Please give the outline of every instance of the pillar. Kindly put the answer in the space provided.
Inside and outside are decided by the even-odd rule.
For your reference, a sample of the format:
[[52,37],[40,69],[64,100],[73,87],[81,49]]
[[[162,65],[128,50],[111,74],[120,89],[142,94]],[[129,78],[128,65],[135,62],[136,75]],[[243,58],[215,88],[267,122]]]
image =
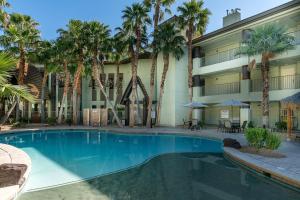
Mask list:
[[[242,66],[241,78],[240,89],[241,96],[244,100],[248,99],[250,94],[251,80],[251,73],[248,69],[248,65],[243,65],[245,66]],[[250,115],[251,109],[250,111],[250,106],[246,108],[241,108],[240,111],[240,120],[241,126],[245,120],[246,121],[248,122],[251,121]],[[249,104],[251,103],[249,102],[248,102]]]
[[[193,97],[199,97],[204,95],[203,92],[203,90],[205,86],[205,79],[201,78],[201,76],[200,75],[197,75],[193,76]],[[201,120],[202,118],[202,109],[194,109],[193,112],[193,119]]]
[[195,68],[199,67],[203,67],[204,65],[204,59],[205,55],[203,49],[200,48],[202,47],[197,46],[193,48],[192,56],[193,60],[193,67]]

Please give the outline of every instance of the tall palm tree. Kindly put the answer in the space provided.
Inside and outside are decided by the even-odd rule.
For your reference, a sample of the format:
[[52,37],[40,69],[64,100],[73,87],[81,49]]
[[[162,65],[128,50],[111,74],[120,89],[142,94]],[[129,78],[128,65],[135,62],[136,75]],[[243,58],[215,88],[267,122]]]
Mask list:
[[115,35],[112,40],[111,42],[112,48],[112,52],[110,56],[110,58],[116,65],[117,66],[116,71],[117,76],[116,79],[116,89],[117,87],[116,96],[115,107],[116,107],[121,98],[122,87],[122,83],[120,80],[120,70],[121,60],[124,59],[126,50],[126,45],[118,35]]
[[176,27],[174,23],[166,23],[166,24],[159,26],[155,36],[157,38],[156,49],[155,48],[156,53],[162,52],[163,56],[164,66],[160,84],[160,91],[158,100],[157,111],[157,123],[159,126],[160,122],[161,111],[162,97],[163,99],[165,81],[166,79],[169,66],[169,62],[170,54],[174,55],[176,59],[180,60],[180,58],[184,53],[183,48],[182,48],[185,43],[185,38],[181,35],[180,34],[180,30]]
[[26,63],[26,58],[31,52],[35,51],[37,45],[40,40],[40,31],[37,29],[38,23],[31,18],[30,16],[18,14],[19,13],[14,13],[10,15],[10,23],[6,29],[4,29],[4,34],[0,36],[0,41],[1,45],[5,48],[5,50],[16,55],[19,60],[18,66],[19,70],[18,85],[24,85],[24,75]]
[[5,8],[10,7],[10,3],[6,0],[0,0],[0,27],[5,28],[6,28],[9,22],[9,15],[5,10]]
[[31,56],[31,62],[39,63],[44,65],[44,69],[42,82],[41,101],[41,122],[44,123],[45,121],[45,105],[46,95],[45,97],[46,91],[46,84],[50,73],[56,72],[57,68],[53,61],[54,57],[54,46],[53,42],[48,41],[44,40],[46,41],[40,41],[37,48],[35,53]]
[[[170,6],[176,1],[174,0],[144,0],[144,4],[149,8],[153,8],[154,12],[153,19],[153,24],[154,32],[153,36],[152,49],[156,49],[156,40],[155,35],[157,34],[158,28],[158,23],[163,19],[164,15],[165,12],[170,13]],[[151,60],[152,58],[152,63],[150,73],[150,91],[148,104],[147,123],[147,127],[150,128],[151,126],[151,116],[152,104],[154,93],[155,73],[157,66],[157,59],[158,55],[153,51],[152,50]]]
[[[67,37],[69,36],[65,34],[61,34],[57,39],[55,42],[54,49],[54,63],[63,68],[62,71],[63,71],[64,83],[63,96],[62,94],[61,104],[58,111],[58,121],[57,119],[58,124],[62,124],[63,108],[67,109],[68,107],[67,97],[69,90],[71,80],[71,76],[69,68],[71,68],[69,66],[73,61],[74,63],[73,52],[72,45],[72,41]],[[68,119],[68,112],[66,117],[65,115],[65,119]]]
[[[199,35],[201,36],[205,31],[208,21],[209,16],[211,13],[207,8],[203,8],[204,4],[203,0],[198,1],[196,0],[190,0],[192,1],[185,2],[182,6],[178,7],[179,17],[179,23],[183,29],[187,28],[186,34],[187,38],[188,54],[188,81],[189,97],[189,101],[192,102],[193,92],[192,88],[193,84],[192,77],[193,77],[192,73],[193,69],[192,48],[192,45],[193,35],[197,33],[198,37]],[[190,121],[192,118],[192,109],[190,109],[189,114]]]
[[151,24],[151,20],[148,14],[149,12],[149,8],[148,8],[142,4],[138,3],[134,3],[131,7],[127,6],[122,12],[123,14],[122,19],[123,17],[123,26],[127,33],[130,34],[134,33],[135,40],[135,44],[134,45],[130,44],[129,47],[129,51],[131,55],[132,73],[132,94],[131,98],[130,117],[130,125],[132,128],[135,124],[135,116],[134,107],[136,102],[137,96],[137,80],[138,60],[141,48],[143,35],[145,34],[147,25]]
[[16,63],[15,59],[8,55],[4,53],[0,53],[0,99],[5,99],[11,102],[12,105],[8,111],[5,116],[3,116],[0,122],[0,125],[3,125],[9,117],[12,112],[17,104],[18,99],[24,99],[28,101],[33,102],[35,101],[35,97],[31,94],[25,86],[16,85],[12,85],[8,83],[8,79],[11,77],[10,72],[10,71],[14,69]]
[[[280,25],[274,24],[268,24],[257,28],[252,31],[250,39],[243,41],[240,50],[239,54],[248,55],[249,57],[257,55],[261,55],[261,74],[263,82],[263,87],[262,102],[261,106],[262,110],[262,122],[264,127],[269,127],[269,80],[270,60],[278,55],[286,51],[294,48],[294,42],[295,38],[293,36],[286,34],[287,30],[286,28]],[[249,64],[249,70],[255,68],[256,62],[254,58]]]
[[70,20],[68,25],[67,26],[67,30],[60,29],[58,32],[63,35],[67,35],[66,37],[70,39],[72,44],[73,45],[69,47],[73,49],[73,50],[77,63],[77,68],[74,76],[73,87],[72,99],[73,109],[73,123],[74,125],[78,124],[79,120],[79,113],[80,105],[81,97],[80,99],[81,91],[81,79],[82,73],[84,70],[84,61],[86,50],[86,42],[87,40],[85,28],[85,22],[83,22],[79,20]]
[[93,79],[97,82],[103,95],[105,96],[107,102],[109,103],[115,118],[119,127],[123,127],[113,105],[109,99],[107,94],[106,93],[103,85],[100,79],[99,68],[99,60],[104,60],[102,59],[98,59],[104,57],[105,52],[102,50],[106,48],[106,44],[109,39],[110,33],[109,27],[101,23],[94,21],[87,23],[86,27],[88,42],[87,41],[88,51],[90,52],[92,59],[92,75]]

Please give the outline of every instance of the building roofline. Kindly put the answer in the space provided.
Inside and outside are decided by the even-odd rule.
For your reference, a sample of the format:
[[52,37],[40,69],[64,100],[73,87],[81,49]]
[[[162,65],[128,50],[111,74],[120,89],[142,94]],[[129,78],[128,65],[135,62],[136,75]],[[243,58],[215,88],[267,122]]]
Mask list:
[[282,12],[300,5],[300,0],[293,0],[291,1],[273,8],[260,13],[250,17],[244,19],[235,23],[219,29],[199,37],[194,39],[193,42],[193,44],[212,38],[220,34],[225,33],[232,30],[246,25],[251,23],[262,19],[276,14]]

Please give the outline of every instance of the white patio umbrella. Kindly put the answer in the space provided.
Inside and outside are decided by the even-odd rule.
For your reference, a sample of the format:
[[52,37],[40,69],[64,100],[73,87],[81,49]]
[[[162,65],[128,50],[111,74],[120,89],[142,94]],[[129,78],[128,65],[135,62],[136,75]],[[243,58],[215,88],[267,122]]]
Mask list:
[[229,107],[230,105],[232,112],[231,117],[233,121],[233,107],[238,107],[249,106],[249,104],[244,103],[240,101],[231,99],[232,100],[227,100],[222,102],[222,103],[216,105],[214,106],[221,107]]
[[203,108],[208,107],[208,106],[200,102],[193,102],[189,103],[185,105],[184,106],[184,107],[195,108]]

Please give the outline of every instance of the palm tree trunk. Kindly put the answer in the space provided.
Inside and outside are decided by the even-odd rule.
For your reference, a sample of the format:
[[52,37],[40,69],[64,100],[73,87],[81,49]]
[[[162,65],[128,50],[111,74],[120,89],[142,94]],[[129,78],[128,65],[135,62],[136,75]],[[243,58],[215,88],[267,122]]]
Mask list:
[[[156,52],[154,51],[152,51],[152,64],[150,74],[150,92],[148,101],[147,122],[146,126],[149,128],[153,127],[152,126],[151,113],[152,109],[152,105],[154,93],[155,74],[157,66],[157,60],[158,56]],[[161,0],[157,0],[155,9],[154,18],[154,33],[156,33],[158,28],[158,24],[160,16],[160,10]],[[156,49],[156,45],[155,38],[154,39],[152,49]]]
[[112,110],[114,116],[116,120],[118,125],[120,128],[123,127],[119,118],[111,101],[110,101],[108,96],[105,91],[99,76],[99,74],[97,62],[97,58],[94,58],[93,61],[93,74],[94,80],[96,80],[99,86],[102,93],[105,97],[106,100],[109,104]]
[[122,84],[120,80],[120,62],[117,62],[117,75],[116,79],[117,78],[116,83],[117,91],[116,89],[116,94],[115,109],[117,105],[120,100],[122,93],[121,95]]
[[134,127],[135,123],[135,109],[136,95],[136,83],[137,77],[136,62],[136,58],[133,47],[132,46],[130,47],[131,57],[132,79],[132,91],[130,113],[130,124],[129,122],[130,127]]
[[160,90],[158,102],[157,109],[157,123],[158,127],[160,125],[161,111],[162,99],[164,92],[164,87],[167,74],[169,65],[169,54],[165,54],[163,55],[164,65],[163,72],[160,85]]
[[268,55],[262,55],[262,65],[261,70],[263,82],[263,86],[262,103],[262,123],[264,128],[268,128],[269,126],[269,60]]
[[78,100],[77,96],[78,96],[77,92],[79,91],[80,85],[80,81],[81,75],[83,68],[83,55],[81,55],[79,59],[77,69],[74,77],[73,94],[72,100],[73,108],[72,107],[73,113],[73,123],[75,126],[78,122],[78,107],[80,103]]
[[[20,85],[24,85],[25,68],[26,63],[25,52],[23,47],[21,45],[20,49],[19,66],[18,83]],[[21,101],[17,100],[17,103],[15,107],[16,107],[16,121],[19,121],[20,115],[20,111],[19,106],[20,102]]]
[[[58,123],[59,124],[63,123],[62,122],[63,106],[64,104],[66,110],[67,108],[67,96],[69,88],[70,80],[70,74],[67,67],[67,62],[64,62],[64,72],[66,77],[64,86],[64,90],[62,99],[60,109],[59,107]],[[67,116],[65,116],[65,119],[67,119]]]
[[25,65],[26,65],[25,52],[23,48],[20,48],[19,66],[18,82],[19,85],[24,85]]
[[45,92],[46,88],[45,88],[48,76],[48,73],[46,69],[46,67],[45,65],[44,72],[42,83],[41,99],[41,122],[44,123],[45,123]]
[[[192,90],[193,83],[192,79],[193,75],[192,74],[193,68],[192,51],[192,46],[193,28],[193,24],[190,23],[188,33],[188,83],[189,97],[189,101],[192,102],[193,94],[193,88]],[[189,120],[192,120],[192,110],[190,107],[189,112]]]
[[78,85],[77,90],[77,101],[76,99],[77,105],[77,116],[76,123],[78,124],[80,123],[81,115],[81,111],[80,113],[81,107],[81,103],[82,89],[81,87],[82,77],[80,76]]
[[0,124],[1,126],[5,124],[7,120],[15,108],[17,104],[18,100],[16,99],[9,110],[1,120]]

